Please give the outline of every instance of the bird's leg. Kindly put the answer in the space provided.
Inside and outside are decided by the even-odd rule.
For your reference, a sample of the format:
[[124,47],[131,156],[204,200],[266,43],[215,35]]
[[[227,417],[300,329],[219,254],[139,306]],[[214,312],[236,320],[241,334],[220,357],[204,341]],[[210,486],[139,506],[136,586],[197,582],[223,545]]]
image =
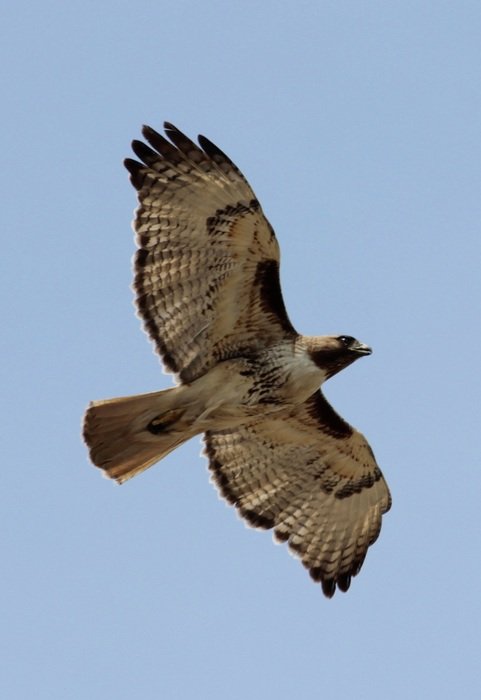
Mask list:
[[171,409],[157,416],[151,420],[146,429],[153,434],[159,434],[165,432],[181,418],[185,411],[185,408],[174,408],[176,409]]

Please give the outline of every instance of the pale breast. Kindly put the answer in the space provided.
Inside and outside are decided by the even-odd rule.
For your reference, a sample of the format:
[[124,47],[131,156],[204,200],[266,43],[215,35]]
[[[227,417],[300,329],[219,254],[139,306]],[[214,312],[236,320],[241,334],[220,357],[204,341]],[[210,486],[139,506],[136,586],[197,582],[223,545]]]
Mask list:
[[295,405],[303,402],[317,390],[325,378],[325,372],[314,363],[304,347],[298,345],[292,341],[287,341],[270,347],[261,351],[249,362],[249,371],[253,382],[247,398],[249,403],[286,405],[284,406]]

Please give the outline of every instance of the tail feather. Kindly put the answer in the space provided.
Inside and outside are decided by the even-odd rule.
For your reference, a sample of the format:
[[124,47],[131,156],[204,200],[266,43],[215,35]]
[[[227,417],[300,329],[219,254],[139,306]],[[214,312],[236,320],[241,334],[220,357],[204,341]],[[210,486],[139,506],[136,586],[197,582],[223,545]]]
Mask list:
[[198,432],[186,418],[188,408],[182,405],[182,387],[175,387],[160,392],[93,402],[89,406],[84,417],[83,436],[89,450],[91,461],[117,482],[122,483],[151,466]]

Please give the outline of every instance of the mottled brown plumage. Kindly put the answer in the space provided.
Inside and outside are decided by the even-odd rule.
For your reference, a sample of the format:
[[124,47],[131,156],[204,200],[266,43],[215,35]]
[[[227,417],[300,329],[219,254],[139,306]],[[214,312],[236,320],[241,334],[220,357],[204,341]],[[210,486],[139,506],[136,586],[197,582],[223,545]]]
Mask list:
[[286,543],[330,598],[337,588],[345,591],[363,563],[367,550],[379,534],[382,516],[390,507],[389,491],[365,437],[346,423],[330,406],[319,389],[322,382],[371,350],[350,336],[300,336],[286,313],[279,281],[279,249],[276,237],[247,181],[230,159],[203,136],[197,145],[167,122],[164,128],[168,139],[146,126],[142,133],[150,145],[134,140],[133,149],[140,161],[125,160],[140,201],[134,224],[138,249],[135,260],[135,289],[138,312],[167,369],[175,374],[180,384],[164,392],[93,402],[85,415],[84,434],[93,463],[121,483],[149,467],[192,436],[203,433],[213,479],[221,493],[250,525],[274,529],[275,538]]

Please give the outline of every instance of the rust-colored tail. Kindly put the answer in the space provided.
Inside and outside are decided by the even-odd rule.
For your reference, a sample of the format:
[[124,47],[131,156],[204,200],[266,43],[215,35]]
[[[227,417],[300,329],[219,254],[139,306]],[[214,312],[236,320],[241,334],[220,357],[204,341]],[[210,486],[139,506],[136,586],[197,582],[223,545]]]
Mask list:
[[147,394],[91,402],[84,417],[83,436],[89,450],[91,462],[105,471],[106,475],[122,483],[151,466],[181,444],[196,434],[186,421],[182,419],[186,410],[182,405],[182,386]]

